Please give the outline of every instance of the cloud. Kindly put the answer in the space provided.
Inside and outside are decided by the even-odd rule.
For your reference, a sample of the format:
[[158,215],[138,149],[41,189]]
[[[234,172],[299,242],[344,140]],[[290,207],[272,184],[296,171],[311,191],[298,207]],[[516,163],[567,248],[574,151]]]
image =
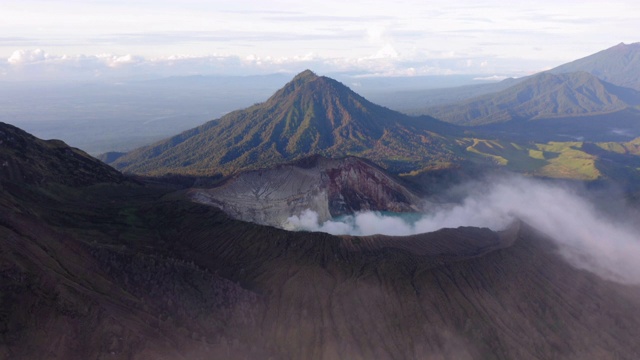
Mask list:
[[13,52],[11,56],[7,60],[7,62],[12,65],[20,65],[29,63],[33,63],[42,62],[48,59],[49,55],[40,49],[36,49],[32,50],[18,50]]
[[[251,2],[249,7],[245,2],[157,2],[90,1],[67,4],[29,0],[6,0],[7,4],[0,13],[0,27],[7,36],[0,38],[0,52],[7,58],[15,48],[29,46],[53,49],[70,54],[112,52],[153,57],[181,53],[202,56],[215,52],[244,57],[252,53],[279,58],[312,51],[327,60],[336,59],[347,62],[373,56],[389,43],[394,52],[382,51],[379,55],[398,54],[397,61],[405,61],[413,49],[429,52],[453,53],[457,59],[480,59],[467,73],[510,73],[514,70],[528,72],[561,64],[603,49],[621,41],[637,41],[632,35],[638,32],[638,2],[625,1],[610,3],[605,7],[596,3],[571,2],[547,4],[535,2],[510,6],[498,1],[460,3],[447,1],[355,2],[334,1],[316,2]],[[488,58],[491,69],[477,69]],[[432,61],[437,57],[422,57],[421,61]],[[402,73],[403,69],[385,70]],[[455,72],[463,68],[449,68]]]
[[128,54],[123,56],[105,56],[105,60],[108,66],[113,67],[128,65],[137,64],[144,62],[144,58]]
[[367,22],[383,20],[393,20],[394,18],[390,16],[379,15],[377,16],[347,16],[325,15],[300,15],[300,13],[291,13],[289,14],[274,16],[266,16],[262,19],[269,20],[292,22],[341,22],[346,22],[350,23],[357,22]]
[[255,43],[288,42],[340,41],[360,39],[363,33],[359,31],[336,31],[336,29],[327,29],[321,33],[285,32],[272,30],[270,31],[249,31],[229,30],[207,31],[183,31],[161,32],[130,33],[124,34],[109,34],[91,38],[89,42],[93,44],[112,44],[142,46],[156,45],[193,44],[236,43],[246,42]]
[[385,44],[381,49],[377,51],[375,55],[371,58],[374,59],[387,59],[389,58],[394,59],[399,57],[399,55],[395,48],[390,44]]
[[501,81],[506,79],[510,77],[502,75],[493,75],[491,76],[481,77],[477,77],[473,78],[473,80],[480,81]]
[[282,73],[294,74],[305,69],[311,69],[321,74],[350,72],[368,76],[394,76],[439,75],[459,73],[455,70],[463,60],[451,59],[431,61],[420,61],[413,59],[413,55],[404,56],[396,51],[390,44],[386,44],[369,56],[348,58],[340,58],[324,57],[312,52],[291,56],[283,56],[277,57],[253,55],[241,57],[233,55],[216,54],[204,56],[175,55],[147,58],[131,54],[122,55],[107,53],[92,55],[53,55],[41,49],[15,50],[5,63],[6,73],[4,77],[13,80],[69,80],[141,78],[198,75],[248,75]]
[[371,212],[360,213],[340,219],[331,220],[321,224],[317,222],[317,216],[309,211],[290,217],[285,228],[312,231],[320,231],[334,234],[367,235],[377,234],[398,235],[407,235],[434,231],[441,228],[453,228],[461,226],[487,227],[497,231],[503,229],[516,219],[520,219],[553,238],[559,245],[561,254],[574,266],[594,272],[607,279],[627,283],[640,284],[640,233],[635,225],[638,219],[614,220],[597,210],[594,204],[572,190],[562,186],[516,176],[508,176],[470,184],[458,189],[465,197],[460,203],[439,206],[415,218]]

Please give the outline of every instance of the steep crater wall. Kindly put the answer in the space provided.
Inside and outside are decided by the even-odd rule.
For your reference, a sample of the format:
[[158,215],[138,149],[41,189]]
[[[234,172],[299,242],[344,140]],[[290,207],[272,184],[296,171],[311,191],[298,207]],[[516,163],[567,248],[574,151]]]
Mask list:
[[280,227],[293,215],[297,215],[308,209],[317,213],[320,221],[326,221],[333,217],[366,210],[377,211],[410,212],[418,211],[425,205],[419,196],[407,188],[398,180],[387,174],[381,169],[362,159],[350,157],[341,159],[331,159],[315,156],[289,164],[267,169],[244,172],[232,177],[219,186],[211,189],[191,189],[189,195],[193,201],[218,207],[234,218],[255,223]]

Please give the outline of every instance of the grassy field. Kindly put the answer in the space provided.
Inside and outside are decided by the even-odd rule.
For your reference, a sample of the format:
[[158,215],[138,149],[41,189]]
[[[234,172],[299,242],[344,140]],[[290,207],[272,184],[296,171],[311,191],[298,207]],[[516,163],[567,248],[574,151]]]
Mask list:
[[531,143],[521,144],[498,140],[489,140],[473,138],[467,138],[457,142],[473,160],[505,167],[510,170],[536,176],[581,180],[595,180],[619,175],[623,169],[625,174],[637,173],[640,166],[640,139],[625,143],[610,142],[606,143],[565,142]]

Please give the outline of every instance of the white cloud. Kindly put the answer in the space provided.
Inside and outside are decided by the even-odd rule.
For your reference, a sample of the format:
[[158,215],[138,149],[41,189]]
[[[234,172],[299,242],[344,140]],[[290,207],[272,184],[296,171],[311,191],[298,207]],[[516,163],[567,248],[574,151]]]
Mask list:
[[371,58],[376,59],[385,59],[389,58],[391,59],[395,59],[399,58],[399,55],[395,48],[390,44],[386,44],[386,45],[376,52],[376,54]]
[[[312,52],[326,64],[349,64],[365,58],[394,59],[393,69],[362,60],[361,66],[376,65],[375,71],[382,73],[403,72],[407,67],[400,67],[394,62],[409,61],[460,60],[456,67],[449,67],[450,71],[487,74],[498,73],[529,72],[585,56],[623,41],[628,42],[639,41],[634,36],[640,32],[640,24],[637,20],[640,2],[620,1],[603,6],[597,2],[537,2],[510,4],[491,0],[481,2],[463,1],[454,3],[442,0],[427,2],[408,0],[397,2],[349,2],[330,0],[322,2],[312,0],[303,2],[282,1],[265,3],[252,0],[240,3],[191,1],[158,3],[113,1],[57,3],[39,0],[6,0],[0,18],[0,53],[16,64],[38,59],[35,54],[13,54],[16,48],[38,47],[72,55],[110,53],[139,55],[146,59],[167,58],[174,53],[200,57],[222,54],[242,58],[254,54],[261,59],[261,65],[273,63],[265,58],[288,59]],[[282,62],[283,66],[296,66],[296,62]],[[420,66],[413,64],[413,68],[420,74]],[[466,60],[474,63],[465,70]]]
[[510,77],[502,75],[493,75],[491,76],[481,77],[477,77],[473,78],[473,80],[480,81],[501,81],[506,79]]
[[113,67],[135,64],[140,63],[144,61],[144,58],[136,56],[132,56],[131,54],[126,54],[128,55],[120,56],[109,56],[104,59],[107,61],[108,66]]
[[95,55],[58,55],[50,54],[40,49],[31,50],[27,49],[15,51],[7,60],[7,73],[4,77],[14,80],[59,79],[75,80],[99,77],[106,78],[181,76],[188,75],[244,75],[278,73],[296,73],[305,69],[311,69],[319,73],[352,72],[359,73],[363,76],[394,76],[439,75],[458,73],[456,60],[430,64],[403,57],[390,45],[386,45],[372,56],[337,58],[323,57],[313,52],[307,52],[300,55],[276,57],[252,54],[244,57],[233,55],[218,55],[196,56],[183,54],[148,58],[131,54],[122,55],[106,53]]
[[[162,73],[172,73],[182,61],[207,63],[191,59],[215,58],[215,63],[234,62],[238,68],[226,64],[222,70],[248,74],[276,71],[297,72],[304,64],[319,72],[354,71],[385,76],[441,74],[451,73],[523,75],[579,58],[619,43],[638,41],[634,36],[640,32],[640,23],[637,19],[640,3],[628,1],[611,3],[604,7],[594,2],[534,3],[505,4],[497,1],[423,2],[408,0],[397,2],[340,2],[290,1],[268,2],[249,1],[241,3],[189,1],[185,4],[111,1],[107,2],[77,2],[61,4],[32,0],[7,0],[0,17],[0,52],[11,65],[46,63],[57,76],[63,76],[64,71],[57,71],[53,66],[65,66],[80,54],[114,54],[112,59],[99,58],[95,62],[97,67],[105,64],[113,70],[129,71],[127,65],[135,65],[145,74],[144,68],[152,65]],[[212,61],[205,66],[186,69],[184,75],[215,72]],[[69,54],[68,59],[33,50],[16,50],[27,46]],[[172,58],[173,54],[187,54],[184,59]],[[104,74],[105,69],[93,69]],[[19,76],[30,76],[25,71]],[[338,15],[334,8],[342,9]],[[9,70],[5,77],[13,76]]]
[[317,217],[310,211],[288,218],[287,228],[338,234],[365,235],[379,234],[396,235],[407,235],[434,231],[441,228],[452,228],[463,226],[488,227],[495,230],[500,230],[506,227],[516,218],[520,219],[552,237],[560,246],[561,254],[574,265],[594,272],[605,278],[621,282],[640,284],[640,236],[637,228],[638,219],[612,219],[597,210],[594,205],[571,190],[561,186],[515,176],[509,176],[466,185],[461,191],[466,195],[462,203],[435,208],[416,219],[407,219],[400,216],[390,216],[374,212],[359,213],[339,220],[332,220],[319,224]]
[[7,60],[7,62],[12,65],[20,65],[30,63],[42,62],[48,59],[49,55],[40,49],[35,49],[33,50],[17,50],[13,52],[11,56]]

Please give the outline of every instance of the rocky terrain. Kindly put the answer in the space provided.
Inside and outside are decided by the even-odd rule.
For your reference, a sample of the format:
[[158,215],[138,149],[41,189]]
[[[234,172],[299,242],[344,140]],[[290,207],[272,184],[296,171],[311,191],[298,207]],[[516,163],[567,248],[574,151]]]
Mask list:
[[320,222],[338,216],[366,210],[402,212],[415,212],[421,209],[426,203],[399,181],[369,162],[358,158],[330,159],[317,156],[273,168],[243,172],[232,177],[219,186],[208,189],[194,188],[189,191],[191,198],[198,202],[218,207],[234,218],[261,224],[283,227],[288,217],[299,214],[308,209],[318,213]]
[[[516,223],[503,232],[467,227],[405,237],[339,237],[321,233],[291,232],[232,219],[218,208],[192,202],[173,185],[105,176],[102,181],[71,181],[80,173],[88,180],[112,173],[104,164],[66,161],[68,168],[44,182],[35,181],[54,169],[41,168],[41,164],[57,164],[58,152],[72,151],[60,144],[60,149],[43,149],[24,160],[20,173],[29,176],[0,176],[0,359],[200,359],[223,358],[251,359],[420,358],[445,359],[567,359],[602,358],[637,359],[640,355],[640,288],[604,280],[589,272],[572,267],[561,257],[553,240],[524,223]],[[37,148],[39,141],[0,123],[0,130],[27,142],[29,148]],[[0,144],[2,154],[12,150],[14,142]]]

